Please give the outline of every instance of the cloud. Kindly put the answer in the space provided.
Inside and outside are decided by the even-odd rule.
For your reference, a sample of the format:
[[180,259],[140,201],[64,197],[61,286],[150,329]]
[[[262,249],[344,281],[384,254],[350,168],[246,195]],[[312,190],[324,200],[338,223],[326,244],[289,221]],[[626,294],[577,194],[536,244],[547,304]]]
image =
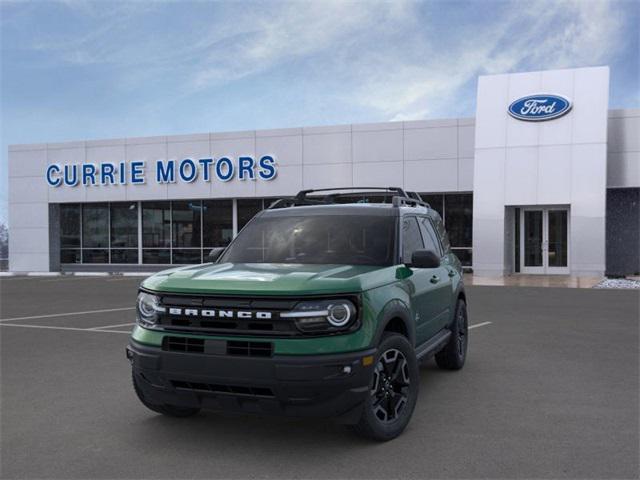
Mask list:
[[[418,62],[400,55],[386,55],[385,71],[390,73],[384,76],[368,75],[369,65],[373,60],[370,56],[361,62],[359,75],[371,79],[356,92],[355,97],[359,103],[380,111],[391,120],[405,120],[456,114],[450,106],[457,101],[460,89],[481,74],[501,73],[519,70],[541,70],[601,64],[623,45],[624,20],[621,13],[612,2],[596,2],[574,1],[570,2],[518,2],[507,9],[492,22],[457,30],[455,35],[464,40],[450,39],[446,55],[435,55]],[[423,42],[424,51],[429,51],[429,41],[418,37],[409,41]]]
[[[376,118],[400,120],[459,114],[452,106],[458,104],[461,91],[480,74],[601,64],[624,45],[624,17],[618,3],[611,1],[546,1],[505,3],[473,2],[466,4],[438,2],[427,4],[405,1],[383,2],[328,2],[228,3],[191,3],[187,16],[178,4],[154,2],[101,3],[63,0],[62,7],[77,17],[76,27],[54,32],[42,32],[31,41],[30,48],[47,54],[47,61],[81,68],[105,66],[113,77],[111,88],[134,91],[151,81],[175,92],[173,99],[194,95],[280,69],[280,73],[331,91],[331,96],[356,109],[369,109]],[[451,8],[458,15],[444,19]]]
[[344,48],[348,48],[352,37],[361,35],[365,32],[375,34],[372,28],[383,23],[390,18],[405,18],[404,12],[408,4],[404,0],[391,3],[371,2],[356,3],[340,1],[326,2],[298,2],[278,4],[280,8],[270,8],[266,11],[260,10],[244,20],[254,27],[232,42],[215,41],[206,48],[206,59],[202,63],[202,69],[194,78],[192,84],[195,88],[206,88],[268,70],[287,61],[304,58],[322,52],[338,52]]

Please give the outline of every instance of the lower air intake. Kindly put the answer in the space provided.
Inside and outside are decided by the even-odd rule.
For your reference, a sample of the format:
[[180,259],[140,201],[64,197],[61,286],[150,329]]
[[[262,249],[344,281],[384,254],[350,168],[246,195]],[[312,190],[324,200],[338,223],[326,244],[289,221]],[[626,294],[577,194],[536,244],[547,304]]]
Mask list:
[[181,390],[187,390],[197,392],[205,392],[217,394],[224,394],[239,395],[261,397],[269,397],[273,398],[274,394],[270,388],[251,386],[239,386],[229,385],[211,384],[173,380],[170,382],[174,388]]

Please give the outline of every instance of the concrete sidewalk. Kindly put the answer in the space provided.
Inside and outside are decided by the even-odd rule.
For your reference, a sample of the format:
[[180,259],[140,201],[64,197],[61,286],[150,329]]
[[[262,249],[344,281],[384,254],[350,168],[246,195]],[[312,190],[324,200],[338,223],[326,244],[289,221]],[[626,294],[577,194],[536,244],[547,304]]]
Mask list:
[[464,280],[466,285],[485,286],[507,286],[530,287],[578,288],[592,288],[602,280],[602,277],[579,277],[567,275],[538,275],[516,274],[500,277],[485,277],[468,273],[464,275]]

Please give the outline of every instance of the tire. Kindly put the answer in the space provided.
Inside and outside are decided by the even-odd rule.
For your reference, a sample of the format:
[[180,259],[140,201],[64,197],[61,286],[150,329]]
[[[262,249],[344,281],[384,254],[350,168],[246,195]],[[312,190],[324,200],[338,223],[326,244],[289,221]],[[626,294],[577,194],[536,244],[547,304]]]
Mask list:
[[135,374],[132,371],[132,381],[135,392],[142,404],[150,410],[167,416],[183,418],[195,415],[200,412],[200,408],[182,407],[164,404],[162,405],[154,404],[146,399],[139,385]]
[[452,334],[449,341],[443,349],[435,355],[436,362],[439,368],[447,370],[459,370],[464,366],[467,354],[468,340],[468,320],[465,300],[461,299],[457,301],[455,316],[451,328]]
[[360,419],[352,428],[360,436],[379,441],[388,441],[401,434],[409,422],[415,407],[419,391],[419,371],[414,349],[405,337],[396,333],[385,333],[382,338],[376,356],[370,384],[370,394],[364,402]]

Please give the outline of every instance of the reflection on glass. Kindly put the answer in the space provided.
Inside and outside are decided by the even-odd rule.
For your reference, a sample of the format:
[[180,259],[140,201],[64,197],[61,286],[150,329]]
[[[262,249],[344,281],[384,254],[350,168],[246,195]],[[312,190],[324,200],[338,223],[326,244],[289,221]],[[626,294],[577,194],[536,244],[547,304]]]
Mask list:
[[109,251],[106,249],[84,249],[82,255],[83,255],[82,260],[83,263],[109,263]]
[[447,194],[445,197],[445,226],[448,232],[450,241],[452,247],[472,247],[472,230],[473,198],[472,194]]
[[422,199],[429,204],[431,208],[438,212],[438,213],[443,218],[444,204],[444,194],[436,194],[420,193]]
[[238,199],[237,202],[238,228],[238,232],[258,213],[263,209],[263,199]]
[[110,205],[111,211],[110,215],[111,227],[111,248],[137,248],[138,242],[138,218],[137,203],[131,202],[125,203],[113,203]]
[[80,247],[80,205],[76,204],[64,204],[60,206],[60,244],[61,248],[67,248]]
[[543,238],[543,211],[532,211],[524,210],[524,254],[523,258],[525,267],[536,267],[543,266],[542,244]]
[[[108,248],[109,244],[109,219],[108,204],[84,204],[82,212],[82,248],[93,248],[97,247]],[[87,262],[85,259],[84,263],[97,263],[93,261]]]
[[143,264],[170,264],[170,249],[143,249]]
[[[198,248],[201,246],[201,219],[202,203],[199,201],[181,201],[172,203],[172,216],[173,248],[187,247]],[[173,263],[185,263],[183,262],[176,262],[174,258]]]
[[[308,217],[298,216],[283,216],[261,217],[250,223],[238,236],[232,245],[221,257],[220,262],[245,263],[262,263],[380,265],[391,265],[394,259],[394,247],[396,231],[395,218],[390,216],[313,215]],[[422,245],[417,223],[414,218],[413,223],[413,231]]]
[[118,264],[133,264],[138,263],[138,249],[111,249],[111,263]]
[[472,248],[456,248],[452,249],[452,253],[454,253],[458,258],[463,266],[472,266]]
[[202,249],[172,249],[172,264],[197,264],[202,263],[201,256]]
[[203,245],[205,248],[222,247],[229,244],[233,235],[233,224],[232,217],[233,211],[232,204],[232,200],[205,200],[203,203]]
[[[171,229],[170,220],[170,202],[147,202],[142,204],[142,233],[143,247],[170,247],[170,233]],[[154,263],[152,262],[144,262],[147,263]]]
[[549,244],[548,249],[548,263],[550,267],[566,267],[568,264],[568,243],[567,238],[568,234],[567,223],[567,210],[550,210],[548,213]]
[[62,249],[60,252],[60,263],[80,263],[81,259],[81,253],[80,249]]

